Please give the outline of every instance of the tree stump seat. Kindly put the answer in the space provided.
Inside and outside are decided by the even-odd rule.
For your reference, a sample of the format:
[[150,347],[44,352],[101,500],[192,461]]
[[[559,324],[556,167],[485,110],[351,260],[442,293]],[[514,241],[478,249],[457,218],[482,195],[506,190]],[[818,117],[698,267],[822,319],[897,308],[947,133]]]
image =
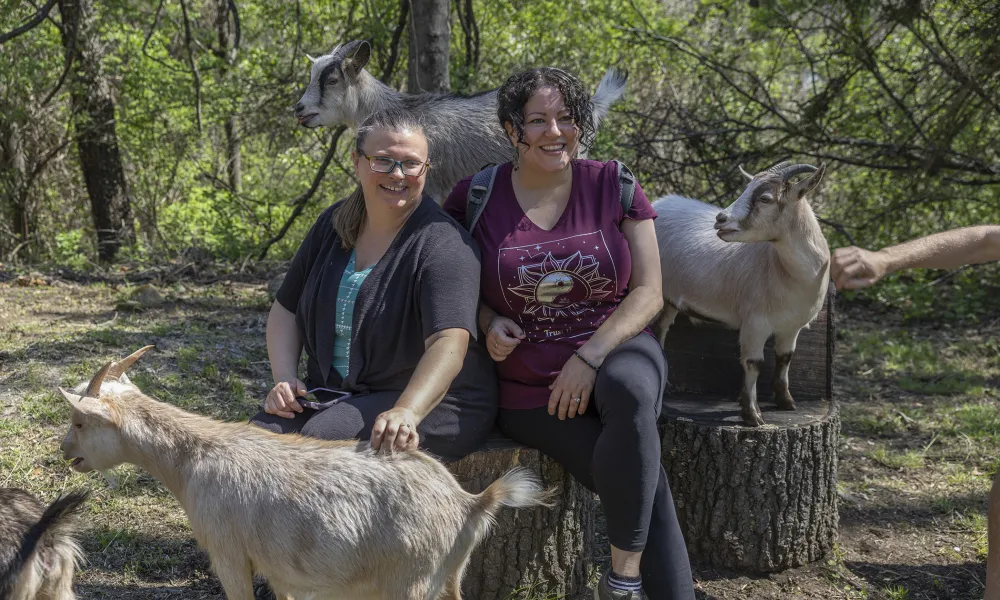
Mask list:
[[821,559],[832,549],[838,526],[837,497],[837,453],[840,425],[837,404],[832,400],[833,294],[832,286],[822,310],[810,327],[801,331],[790,369],[790,390],[796,402],[796,411],[778,411],[772,399],[771,382],[774,362],[773,341],[765,348],[765,364],[758,381],[758,399],[766,424],[759,428],[743,426],[737,399],[743,376],[739,360],[738,332],[713,324],[696,325],[680,316],[667,334],[666,347],[670,385],[665,395],[661,423],[663,465],[667,471],[680,522],[692,561],[752,573],[768,573],[799,566]]
[[539,474],[544,488],[555,488],[553,506],[534,509],[503,509],[489,535],[472,554],[463,582],[462,597],[480,600],[513,600],[523,598],[557,597],[576,598],[586,590],[592,570],[594,513],[596,504],[595,496],[571,477],[557,462],[534,449],[518,444],[495,430],[480,449],[448,467],[465,489],[473,493],[479,493],[514,466],[524,466]]

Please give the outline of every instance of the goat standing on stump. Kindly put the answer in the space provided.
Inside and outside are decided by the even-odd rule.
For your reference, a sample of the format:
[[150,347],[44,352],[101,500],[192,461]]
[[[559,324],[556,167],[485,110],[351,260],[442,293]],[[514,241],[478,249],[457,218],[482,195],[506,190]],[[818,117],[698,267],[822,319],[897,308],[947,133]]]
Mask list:
[[29,493],[16,488],[0,488],[0,600],[75,600],[72,585],[74,571],[83,554],[74,537],[76,530],[76,516],[88,496],[88,492],[74,492],[53,501],[47,508]]
[[[489,164],[502,164],[515,158],[510,143],[497,118],[496,89],[470,96],[448,93],[403,94],[385,85],[364,69],[370,58],[371,48],[369,42],[356,40],[335,48],[330,54],[314,58],[309,85],[295,108],[295,114],[300,124],[310,128],[343,124],[353,129],[374,112],[394,106],[412,111],[422,118],[429,145],[429,155],[435,159],[428,173],[425,191],[440,204],[460,179],[474,174]],[[605,74],[592,98],[594,131],[608,112],[611,104],[625,92],[626,76],[612,68]]]
[[[741,362],[745,379],[739,396],[743,423],[752,427],[765,424],[756,399],[756,382],[764,361],[764,345],[773,333],[776,359],[773,385],[775,400],[780,410],[794,410],[795,404],[789,390],[788,372],[799,331],[810,323],[822,308],[829,280],[830,251],[815,216],[805,196],[817,187],[825,172],[825,163],[818,168],[808,165],[782,163],[753,176],[739,168],[750,184],[734,203],[721,212],[715,206],[680,196],[665,196],[652,204],[659,217],[654,223],[660,251],[665,305],[656,327],[661,346],[678,312],[697,318],[714,320],[739,330]],[[795,184],[790,179],[805,172],[811,175]]]
[[529,470],[513,469],[478,495],[466,493],[443,465],[420,451],[376,455],[367,442],[319,440],[291,434],[277,435],[246,423],[226,423],[195,415],[147,397],[124,377],[124,372],[149,346],[118,363],[109,363],[95,375],[81,395],[60,390],[73,407],[70,427],[61,448],[77,471],[107,470],[127,461],[147,470],[168,488],[184,509],[197,540],[208,552],[229,600],[252,599],[252,574],[264,574],[279,600],[350,598],[373,600],[460,600],[460,583],[467,561],[501,507],[543,506],[546,496]]

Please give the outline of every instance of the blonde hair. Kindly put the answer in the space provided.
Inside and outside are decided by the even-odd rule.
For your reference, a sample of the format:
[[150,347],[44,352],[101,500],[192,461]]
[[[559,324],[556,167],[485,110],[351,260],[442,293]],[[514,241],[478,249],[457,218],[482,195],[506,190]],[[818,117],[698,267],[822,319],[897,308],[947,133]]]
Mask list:
[[[419,118],[412,112],[403,108],[393,107],[376,112],[369,116],[357,129],[355,149],[359,154],[363,152],[361,147],[368,135],[377,130],[418,132],[424,135],[424,128]],[[353,248],[364,224],[367,214],[363,190],[360,185],[347,197],[340,201],[341,205],[334,215],[333,226],[345,250]]]

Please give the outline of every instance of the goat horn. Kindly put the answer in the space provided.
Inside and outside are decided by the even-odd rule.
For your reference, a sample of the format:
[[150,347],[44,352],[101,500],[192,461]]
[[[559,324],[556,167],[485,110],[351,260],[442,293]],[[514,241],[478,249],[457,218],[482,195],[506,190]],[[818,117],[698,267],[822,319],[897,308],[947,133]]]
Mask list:
[[740,163],[739,168],[739,169],[742,175],[749,181],[753,180],[754,176],[746,171]]
[[110,369],[106,375],[110,376],[114,378],[119,378],[144,354],[149,350],[154,348],[154,345],[148,345],[133,353],[121,361],[111,363]]
[[804,164],[793,164],[782,169],[779,173],[783,181],[787,181],[792,177],[804,173],[811,173],[817,170],[815,166]]
[[103,366],[94,376],[90,381],[85,396],[93,398],[99,398],[102,382],[114,363],[110,362]]

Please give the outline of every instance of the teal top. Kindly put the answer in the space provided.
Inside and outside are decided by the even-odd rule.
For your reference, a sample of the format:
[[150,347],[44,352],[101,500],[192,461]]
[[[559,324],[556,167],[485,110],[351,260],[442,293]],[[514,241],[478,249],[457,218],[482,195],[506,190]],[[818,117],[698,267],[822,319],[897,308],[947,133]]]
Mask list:
[[356,256],[352,249],[349,261],[341,278],[337,297],[332,367],[346,380],[349,368],[350,344],[352,332],[354,307],[358,292],[367,276],[371,272],[373,265],[361,271],[355,271]]

